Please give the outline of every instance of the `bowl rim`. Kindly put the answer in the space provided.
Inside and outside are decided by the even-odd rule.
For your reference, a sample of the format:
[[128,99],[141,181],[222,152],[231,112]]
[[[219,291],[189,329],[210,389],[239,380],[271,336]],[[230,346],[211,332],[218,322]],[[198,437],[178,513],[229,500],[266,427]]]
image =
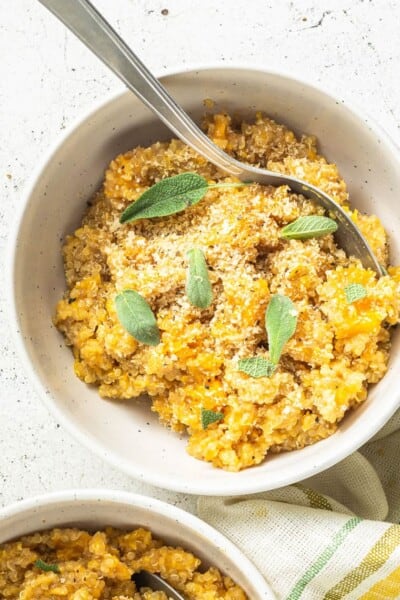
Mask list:
[[[33,365],[18,325],[20,325],[15,294],[14,277],[18,246],[17,242],[25,211],[38,180],[53,156],[73,132],[77,129],[92,115],[118,100],[122,96],[133,93],[126,88],[109,94],[84,109],[54,141],[44,153],[24,187],[14,221],[11,226],[6,251],[6,266],[5,270],[6,294],[13,341],[24,369],[33,385],[35,392],[53,416],[73,438],[101,458],[109,465],[135,479],[144,481],[154,486],[176,492],[196,494],[207,496],[237,496],[271,490],[309,478],[335,465],[357,450],[377,433],[387,422],[400,406],[400,388],[396,401],[389,406],[385,403],[381,405],[381,410],[369,427],[360,430],[358,437],[349,436],[345,445],[342,439],[335,454],[318,453],[316,458],[303,467],[300,479],[287,478],[282,471],[274,475],[274,482],[265,486],[265,478],[252,478],[247,482],[235,483],[232,477],[228,482],[224,477],[219,484],[213,483],[212,489],[205,489],[200,478],[191,482],[189,486],[180,479],[176,480],[161,473],[149,474],[141,470],[140,466],[121,458],[118,453],[109,450],[93,436],[80,430],[73,421],[67,418],[46,391]],[[227,64],[217,62],[208,64],[172,66],[156,76],[161,79],[186,73],[219,70],[233,71],[242,70],[271,75],[296,82],[344,106],[357,121],[361,121],[382,139],[396,157],[400,165],[400,157],[399,148],[382,126],[355,103],[342,98],[337,97],[323,87],[303,77],[300,78],[288,71],[281,69],[266,69],[243,62]],[[255,470],[259,465],[250,468]]]
[[[213,527],[192,513],[161,500],[148,496],[114,489],[90,488],[88,489],[71,489],[38,495],[11,503],[0,510],[0,521],[15,518],[39,507],[44,508],[66,503],[73,504],[79,504],[83,502],[110,503],[140,508],[175,521],[178,527],[182,524],[189,529],[198,533],[227,556],[233,562],[246,578],[260,593],[260,598],[265,596],[265,600],[274,600],[275,596],[269,584],[255,565],[234,543]],[[20,535],[26,535],[34,532],[27,531]],[[190,541],[188,541],[188,551],[190,551]],[[64,527],[60,523],[57,527]],[[1,544],[9,540],[4,540]]]

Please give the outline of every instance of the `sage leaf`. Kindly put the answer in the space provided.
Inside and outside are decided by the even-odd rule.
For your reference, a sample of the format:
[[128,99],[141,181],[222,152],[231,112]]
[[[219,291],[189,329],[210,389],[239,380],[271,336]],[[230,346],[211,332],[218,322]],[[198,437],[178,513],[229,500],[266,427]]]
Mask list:
[[59,566],[56,564],[49,564],[40,559],[39,559],[34,562],[34,567],[43,570],[41,571],[58,573],[60,572]]
[[365,287],[361,284],[354,283],[348,285],[344,287],[347,302],[350,304],[358,300],[365,298],[367,295],[367,291]]
[[224,416],[223,413],[210,410],[207,410],[202,408],[201,411],[201,422],[203,430],[207,429],[210,424],[217,422],[223,419]]
[[270,361],[260,356],[251,357],[239,360],[238,365],[239,370],[254,378],[266,377],[270,377],[276,369],[276,364],[274,364]]
[[208,183],[206,179],[198,174],[189,172],[163,179],[148,189],[135,201],[127,207],[120,217],[120,222],[123,223],[145,218],[150,218],[168,216],[181,211],[188,207],[197,203],[203,198],[208,188]]
[[281,294],[275,294],[271,299],[268,305],[265,316],[265,323],[268,336],[269,352],[270,360],[274,365],[278,364],[284,346],[293,335],[296,329],[297,323],[297,311],[292,301],[287,297]]
[[115,297],[115,304],[118,318],[122,326],[137,340],[147,345],[154,346],[160,344],[160,334],[155,317],[148,303],[140,294],[133,290],[125,290]]
[[337,222],[328,217],[315,215],[307,216],[300,217],[291,223],[282,228],[281,232],[281,236],[287,239],[304,239],[317,238],[335,232],[338,227]]
[[213,184],[209,184],[205,178],[196,173],[188,172],[163,179],[148,189],[136,200],[127,207],[120,217],[120,222],[125,223],[141,219],[148,218],[163,217],[178,213],[186,208],[197,204],[205,195],[208,190],[212,188],[233,187],[239,187],[249,185],[249,182],[224,182]]
[[205,309],[211,305],[213,298],[212,288],[210,283],[207,265],[205,256],[202,250],[198,248],[194,248],[188,252],[189,265],[186,289],[186,293],[192,305]]

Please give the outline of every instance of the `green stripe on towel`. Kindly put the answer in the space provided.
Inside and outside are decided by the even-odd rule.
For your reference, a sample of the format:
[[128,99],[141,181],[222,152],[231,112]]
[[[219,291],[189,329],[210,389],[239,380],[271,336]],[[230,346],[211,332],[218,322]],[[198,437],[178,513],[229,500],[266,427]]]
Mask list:
[[331,542],[317,559],[304,574],[296,584],[287,598],[287,600],[298,600],[302,594],[307,585],[314,579],[327,563],[349,534],[362,520],[360,517],[351,517],[333,537]]

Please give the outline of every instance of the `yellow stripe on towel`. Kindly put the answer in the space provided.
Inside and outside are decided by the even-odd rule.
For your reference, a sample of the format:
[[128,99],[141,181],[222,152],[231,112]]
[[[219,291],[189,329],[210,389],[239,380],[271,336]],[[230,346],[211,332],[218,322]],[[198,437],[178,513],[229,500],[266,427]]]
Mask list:
[[360,600],[395,600],[399,598],[400,594],[400,567],[399,567],[391,573],[385,578],[379,581],[362,596],[361,596]]
[[381,568],[385,563],[389,557],[400,543],[400,525],[391,525],[374,545],[357,567],[351,571],[336,585],[328,591],[324,597],[324,600],[340,600],[349,593],[358,587],[362,582]]

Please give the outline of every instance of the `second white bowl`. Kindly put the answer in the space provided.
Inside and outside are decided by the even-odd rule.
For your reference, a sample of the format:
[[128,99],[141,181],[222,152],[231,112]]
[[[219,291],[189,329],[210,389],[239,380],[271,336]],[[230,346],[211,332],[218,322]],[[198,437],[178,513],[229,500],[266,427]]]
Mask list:
[[193,515],[163,502],[148,497],[116,491],[94,490],[78,490],[61,492],[40,496],[17,503],[0,510],[0,544],[34,532],[57,527],[77,527],[92,531],[103,530],[107,525],[122,529],[131,529],[142,527],[151,530],[154,535],[169,544],[182,547],[201,559],[204,565],[216,567],[231,578],[243,588],[250,600],[274,600],[274,596],[265,580],[252,563],[228,540],[214,529]]

